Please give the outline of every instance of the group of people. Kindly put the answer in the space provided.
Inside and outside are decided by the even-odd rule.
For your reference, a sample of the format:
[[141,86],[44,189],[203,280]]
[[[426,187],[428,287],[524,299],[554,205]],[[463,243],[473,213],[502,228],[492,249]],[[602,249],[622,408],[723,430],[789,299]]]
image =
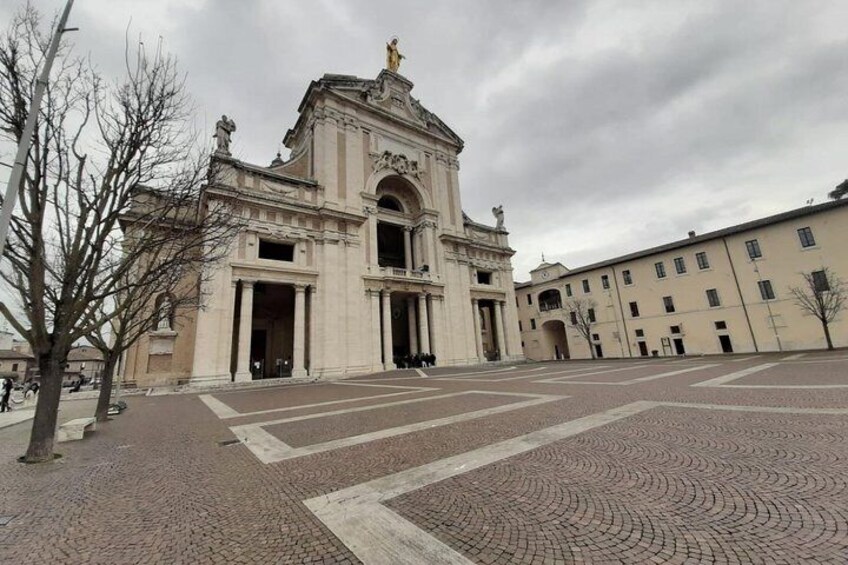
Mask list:
[[429,353],[425,353],[421,354],[408,355],[400,356],[395,356],[394,361],[396,367],[400,369],[430,367],[435,366],[436,360],[436,355]]
[[[10,403],[11,398],[11,394],[14,388],[14,382],[13,378],[5,377],[0,385],[0,412],[8,412],[12,410]],[[31,398],[38,393],[39,385],[36,381],[31,381],[25,384],[24,394],[25,398]]]

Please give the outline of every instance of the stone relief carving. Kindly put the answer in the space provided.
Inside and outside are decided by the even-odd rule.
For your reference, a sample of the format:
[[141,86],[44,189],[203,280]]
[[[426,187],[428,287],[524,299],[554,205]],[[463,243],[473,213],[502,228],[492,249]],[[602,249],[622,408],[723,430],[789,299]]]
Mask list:
[[377,171],[388,168],[394,170],[402,175],[409,175],[420,180],[422,172],[417,161],[408,159],[405,155],[399,154],[394,154],[389,151],[383,151],[377,159],[374,165],[374,170]]

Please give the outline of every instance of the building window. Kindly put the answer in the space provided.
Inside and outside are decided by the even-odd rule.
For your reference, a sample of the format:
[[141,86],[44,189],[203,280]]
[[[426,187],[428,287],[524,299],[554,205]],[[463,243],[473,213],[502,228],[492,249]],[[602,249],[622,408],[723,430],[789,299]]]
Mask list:
[[294,245],[273,242],[260,239],[259,244],[258,257],[261,259],[266,259],[279,261],[292,262],[294,259]]
[[492,272],[482,271],[477,271],[477,280],[478,284],[483,285],[491,285],[492,276]]
[[745,241],[746,248],[750,259],[754,260],[763,256],[757,239]]
[[577,324],[577,315],[575,311],[571,311],[570,314],[570,318],[571,324],[576,326]]
[[695,256],[699,269],[702,270],[709,269],[710,267],[709,261],[706,252],[698,252]]
[[672,325],[674,326],[670,326],[670,333],[674,335],[678,335],[681,334],[681,330],[679,325]]
[[679,257],[674,259],[674,263],[677,274],[682,274],[687,273],[685,263],[683,257]]
[[814,291],[818,293],[826,292],[830,290],[830,288],[826,273],[822,270],[817,271],[812,271],[812,276]]
[[636,337],[644,337],[644,330],[642,329],[636,329],[635,332]]
[[18,363],[14,363],[12,366],[12,372],[17,372],[19,364]]
[[707,289],[706,293],[708,301],[710,307],[716,307],[720,306],[720,300],[716,289]]
[[525,344],[522,340],[521,345],[522,348],[526,347],[525,346]]
[[661,279],[666,277],[666,273],[665,269],[664,264],[663,262],[658,262],[656,263],[655,264],[655,268],[657,276],[657,278]]
[[623,270],[622,273],[623,280],[625,285],[630,285],[632,284],[632,280],[631,271],[629,270]]
[[518,321],[519,331],[522,332],[523,330],[523,329],[521,320]]
[[717,321],[716,320],[715,325],[716,330],[725,330],[727,329],[727,325],[725,321]]
[[565,286],[565,290],[567,297],[572,297],[573,295],[571,285],[572,284],[568,283]]
[[594,308],[589,308],[588,311],[588,319],[590,323],[595,323],[596,321]]
[[639,317],[639,311],[637,302],[630,302],[629,305],[632,317]]
[[763,300],[771,300],[775,299],[775,296],[770,280],[764,280],[758,282],[759,289]]
[[608,289],[610,288],[609,277],[606,275],[602,275],[601,280],[603,289]]
[[805,227],[797,230],[801,244],[803,248],[812,247],[816,245],[815,239],[810,227]]
[[664,308],[665,308],[666,313],[671,313],[675,312],[675,307],[673,302],[673,298],[670,296],[665,296],[667,297],[663,297]]
[[527,303],[528,305],[532,305],[533,304],[532,300],[532,296],[531,294],[527,294]]
[[519,303],[517,295],[515,297],[516,308],[520,307],[519,306]]
[[539,306],[539,310],[543,312],[562,308],[561,307],[561,297],[559,291],[555,289],[548,289],[539,294],[538,300]]
[[589,293],[591,292],[589,283],[588,279],[583,279],[582,282],[583,292],[585,293]]
[[600,341],[600,335],[596,333],[593,333],[592,336],[593,341]]
[[536,329],[536,323],[534,318],[532,318],[530,319],[531,329],[534,330]]

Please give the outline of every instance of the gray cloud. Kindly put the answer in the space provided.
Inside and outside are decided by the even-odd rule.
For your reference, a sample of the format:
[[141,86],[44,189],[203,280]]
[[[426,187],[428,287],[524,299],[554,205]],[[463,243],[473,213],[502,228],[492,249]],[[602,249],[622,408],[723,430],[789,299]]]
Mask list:
[[[375,77],[384,63],[383,41],[396,34],[407,57],[401,71],[417,84],[413,93],[465,138],[462,166],[463,206],[475,220],[491,221],[490,206],[503,202],[515,256],[516,279],[523,279],[542,254],[574,267],[684,236],[690,228],[702,232],[803,204],[808,197],[821,198],[846,175],[844,149],[848,144],[848,109],[843,100],[848,87],[848,47],[841,24],[848,19],[848,5],[839,1],[800,2],[788,0],[723,1],[571,2],[450,1],[410,2],[321,0],[316,2],[240,1],[101,0],[76,3],[72,20],[81,30],[75,37],[77,51],[90,54],[106,75],[120,73],[126,28],[132,17],[131,38],[141,34],[149,47],[162,35],[165,46],[179,57],[198,105],[198,125],[207,131],[222,112],[236,118],[239,127],[233,146],[238,157],[262,164],[269,162],[296,116],[296,108],[308,84],[326,71]],[[16,4],[8,0],[0,4],[0,21],[7,21]],[[39,7],[50,14],[61,6],[61,0],[41,0]]]

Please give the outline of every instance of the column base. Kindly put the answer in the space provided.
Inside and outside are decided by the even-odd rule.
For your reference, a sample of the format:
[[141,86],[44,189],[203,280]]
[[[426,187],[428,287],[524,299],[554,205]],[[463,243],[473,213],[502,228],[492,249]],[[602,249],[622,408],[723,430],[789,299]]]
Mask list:
[[383,371],[391,371],[396,370],[397,367],[396,367],[394,363],[388,363],[383,365]]
[[308,376],[308,373],[306,369],[293,369],[292,372],[291,377],[294,378],[303,378]]
[[234,381],[237,382],[249,382],[253,380],[253,377],[251,373],[247,372],[248,373],[236,373],[235,376]]

